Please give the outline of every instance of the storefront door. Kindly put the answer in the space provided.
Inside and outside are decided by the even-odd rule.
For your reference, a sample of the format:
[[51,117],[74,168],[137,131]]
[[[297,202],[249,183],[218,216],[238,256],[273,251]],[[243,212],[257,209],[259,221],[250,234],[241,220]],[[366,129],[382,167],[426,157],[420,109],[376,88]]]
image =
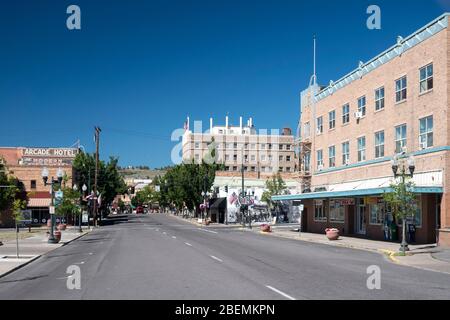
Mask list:
[[356,212],[356,221],[355,226],[356,224],[356,230],[355,230],[357,234],[366,234],[366,207],[363,199],[357,199]]

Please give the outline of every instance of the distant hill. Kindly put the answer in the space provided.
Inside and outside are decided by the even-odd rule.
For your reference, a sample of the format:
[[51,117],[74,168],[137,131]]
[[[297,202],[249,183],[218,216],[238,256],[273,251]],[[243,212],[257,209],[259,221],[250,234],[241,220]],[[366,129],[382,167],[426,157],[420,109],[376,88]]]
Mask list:
[[119,172],[123,178],[145,179],[153,179],[157,176],[162,176],[165,174],[166,170],[156,169],[139,169],[135,168],[131,169],[125,168],[123,168],[119,170]]

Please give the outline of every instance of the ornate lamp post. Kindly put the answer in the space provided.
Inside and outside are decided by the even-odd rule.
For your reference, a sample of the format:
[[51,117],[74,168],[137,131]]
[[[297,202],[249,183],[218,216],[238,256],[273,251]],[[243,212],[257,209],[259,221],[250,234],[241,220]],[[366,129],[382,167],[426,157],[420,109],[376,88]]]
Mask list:
[[[56,184],[61,185],[64,174],[64,171],[60,168],[58,168],[57,173],[57,178],[55,181],[52,175],[50,183],[48,182],[49,172],[48,170],[45,166],[42,170],[41,175],[45,186],[50,185],[51,187],[50,194],[51,192],[51,204],[52,210],[54,210],[54,185]],[[52,243],[53,244],[58,242],[54,236],[54,211],[52,211],[50,213],[51,222],[50,235],[48,241],[48,243]]]
[[[395,178],[400,176],[401,178],[402,185],[405,185],[405,178],[408,177],[412,178],[415,170],[415,164],[414,157],[410,156],[407,160],[404,158],[399,159],[399,158],[396,154],[391,162],[392,166],[392,170]],[[400,248],[401,252],[409,251],[408,243],[406,241],[406,218],[405,215],[402,219],[402,240]],[[403,204],[404,208],[407,205]],[[400,168],[400,173],[399,171]]]

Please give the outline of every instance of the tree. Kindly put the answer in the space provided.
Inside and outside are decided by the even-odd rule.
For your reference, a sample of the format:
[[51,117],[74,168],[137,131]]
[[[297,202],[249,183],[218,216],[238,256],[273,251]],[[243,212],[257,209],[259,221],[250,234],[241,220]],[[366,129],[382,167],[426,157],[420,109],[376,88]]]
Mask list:
[[7,174],[8,170],[1,160],[0,163],[0,224],[9,225],[13,222],[15,222],[14,211],[14,200],[21,200],[25,201],[25,206],[27,201],[28,197],[26,193],[25,188],[22,182],[16,178]]
[[402,233],[402,250],[404,255],[406,249],[404,245],[406,242],[406,221],[408,217],[414,217],[418,209],[416,196],[414,192],[413,193],[414,184],[411,178],[403,173],[402,172],[401,177],[402,178],[390,184],[391,192],[383,193],[383,198],[386,204],[387,204],[391,207],[393,216],[394,216],[395,220],[401,219],[403,228]]
[[[59,216],[63,216],[66,217],[67,215],[71,215],[74,217],[81,214],[81,209],[79,205],[76,203],[80,201],[79,200],[81,195],[79,191],[68,187],[64,187],[60,190],[63,191],[63,198],[61,202],[56,208],[56,212]],[[75,221],[75,217],[73,220]]]
[[[97,188],[102,200],[98,211],[104,215],[107,214],[107,208],[118,194],[123,194],[127,191],[127,187],[122,177],[119,172],[118,159],[111,156],[109,160],[106,164],[104,161],[99,161],[98,171]],[[73,166],[76,172],[75,177],[75,183],[78,185],[79,189],[84,185],[88,186],[88,190],[93,190],[95,171],[95,155],[81,152],[74,158]]]
[[21,220],[23,220],[23,211],[26,207],[28,201],[18,198],[13,201],[12,209],[13,217],[15,222],[16,234],[16,255],[18,259],[19,257],[19,238],[18,234],[19,228],[18,230],[18,225]]
[[263,201],[267,203],[270,209],[273,209],[276,203],[272,200],[272,196],[277,195],[287,194],[288,190],[284,181],[279,172],[277,173],[272,175],[272,177],[267,180],[266,183],[266,189],[263,193],[261,199]]

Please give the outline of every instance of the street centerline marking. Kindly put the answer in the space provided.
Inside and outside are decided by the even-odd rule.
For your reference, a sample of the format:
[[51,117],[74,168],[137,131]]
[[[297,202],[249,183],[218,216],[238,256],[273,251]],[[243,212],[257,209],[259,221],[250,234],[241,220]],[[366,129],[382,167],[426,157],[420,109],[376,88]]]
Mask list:
[[267,285],[266,286],[266,287],[275,292],[291,300],[297,300],[291,296],[290,296],[283,292],[271,286]]
[[193,246],[189,243],[185,242],[186,245],[191,246]]
[[215,260],[220,261],[218,262],[222,262],[224,261],[212,255],[209,256]]

